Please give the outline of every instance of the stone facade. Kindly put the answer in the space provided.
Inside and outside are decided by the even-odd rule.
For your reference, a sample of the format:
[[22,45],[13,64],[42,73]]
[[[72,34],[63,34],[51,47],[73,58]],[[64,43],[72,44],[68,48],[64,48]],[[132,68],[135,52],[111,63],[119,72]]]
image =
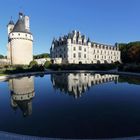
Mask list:
[[67,64],[80,64],[78,63],[87,64],[106,63],[108,63],[121,62],[120,53],[119,49],[117,45],[111,46],[113,45],[98,44],[100,43],[91,42],[89,38],[88,39],[78,31],[72,31],[74,32],[70,33],[69,34],[59,38],[60,39],[54,39],[50,50],[51,58],[53,62],[53,63],[62,64],[60,63]]
[[51,61],[51,59],[49,58],[41,58],[39,59],[35,59],[36,62],[40,65],[44,65],[46,61]]
[[19,18],[16,24],[11,20],[8,25],[7,27],[8,29],[8,44],[7,46],[8,50],[7,54],[7,58],[13,66],[14,65],[28,65],[33,59],[33,37],[31,31],[30,33],[29,17],[24,15],[21,13],[19,13]]

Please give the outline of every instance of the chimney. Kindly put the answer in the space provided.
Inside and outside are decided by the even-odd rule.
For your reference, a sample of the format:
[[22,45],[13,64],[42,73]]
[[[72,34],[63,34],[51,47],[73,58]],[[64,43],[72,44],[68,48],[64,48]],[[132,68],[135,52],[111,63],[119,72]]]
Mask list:
[[30,27],[29,18],[28,16],[25,16],[25,29],[28,31],[30,31]]

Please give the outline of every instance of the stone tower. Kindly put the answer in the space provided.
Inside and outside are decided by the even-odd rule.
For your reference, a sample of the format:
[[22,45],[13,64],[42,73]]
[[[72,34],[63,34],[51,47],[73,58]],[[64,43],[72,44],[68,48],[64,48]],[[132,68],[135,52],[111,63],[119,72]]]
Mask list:
[[29,17],[24,15],[23,13],[19,13],[19,18],[15,25],[12,19],[7,26],[8,30],[8,46],[7,59],[10,61],[11,65],[29,65],[29,64],[33,59],[33,36],[31,32],[30,31],[30,21]]

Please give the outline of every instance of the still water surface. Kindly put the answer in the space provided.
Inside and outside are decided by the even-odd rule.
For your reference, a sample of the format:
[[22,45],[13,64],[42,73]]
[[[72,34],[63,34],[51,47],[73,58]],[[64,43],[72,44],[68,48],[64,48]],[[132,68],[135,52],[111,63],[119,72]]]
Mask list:
[[0,82],[0,131],[13,132],[13,133],[36,136],[46,137],[69,138],[108,138],[119,137],[140,136],[140,78],[125,77],[121,77],[114,75],[104,75],[88,73],[79,74],[81,73],[73,74],[56,74],[34,77],[24,77],[15,79],[11,79],[5,82]]

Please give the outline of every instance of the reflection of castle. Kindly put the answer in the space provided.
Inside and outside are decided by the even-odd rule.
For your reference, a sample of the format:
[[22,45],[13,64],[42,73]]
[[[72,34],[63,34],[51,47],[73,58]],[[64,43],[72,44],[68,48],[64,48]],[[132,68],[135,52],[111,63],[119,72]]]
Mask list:
[[24,78],[14,79],[9,80],[9,85],[11,92],[11,107],[12,105],[13,109],[17,109],[19,107],[22,111],[24,116],[27,116],[32,114],[32,99],[34,96],[35,95],[34,90],[34,77],[22,77]]
[[104,75],[96,74],[86,73],[88,74],[82,73],[78,73],[80,74],[52,74],[51,76],[51,80],[54,87],[54,88],[58,89],[63,92],[68,93],[76,98],[81,97],[82,94],[86,92],[86,90],[90,88],[92,86],[98,84],[109,82],[113,81],[116,82],[118,81],[118,77],[120,76],[114,75],[106,75],[108,74]]

